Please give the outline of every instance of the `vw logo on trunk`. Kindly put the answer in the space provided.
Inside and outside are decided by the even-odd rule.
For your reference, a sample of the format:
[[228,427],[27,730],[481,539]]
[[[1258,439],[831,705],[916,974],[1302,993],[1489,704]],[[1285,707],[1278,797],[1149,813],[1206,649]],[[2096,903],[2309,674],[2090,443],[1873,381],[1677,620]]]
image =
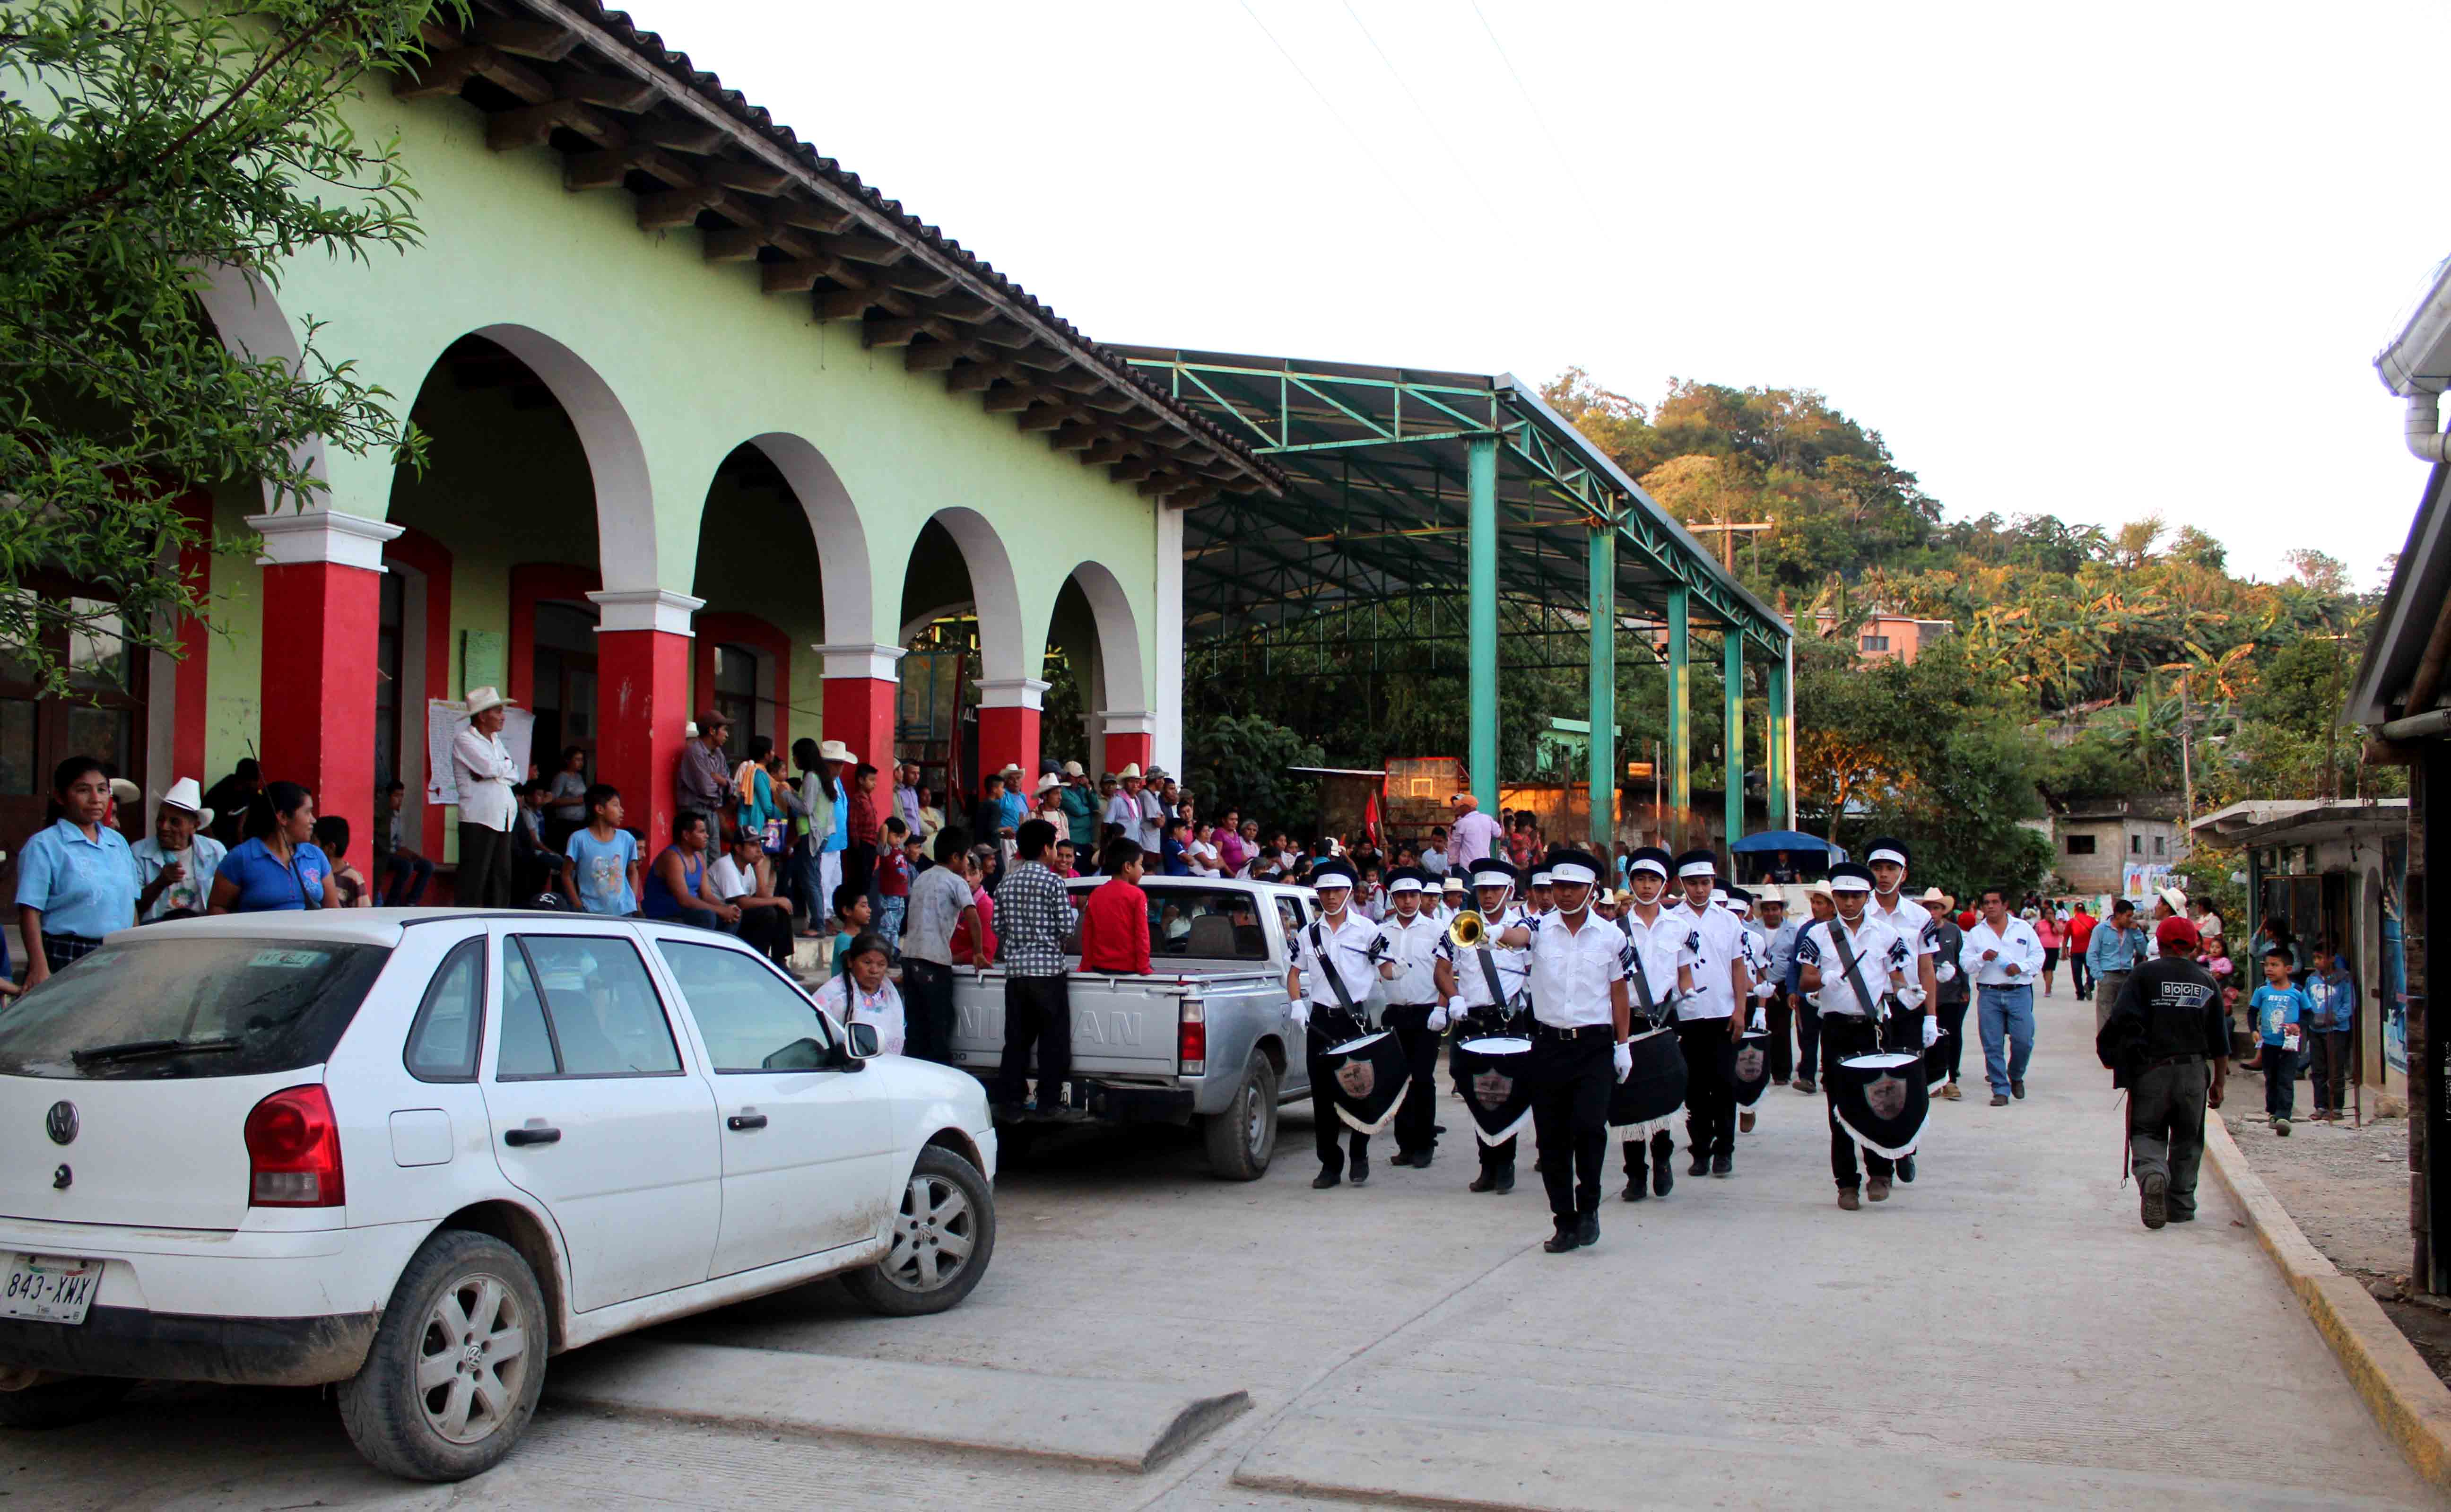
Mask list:
[[80,1127],[78,1110],[71,1102],[61,1100],[53,1104],[48,1111],[45,1120],[46,1131],[53,1143],[63,1146],[70,1144],[77,1136]]

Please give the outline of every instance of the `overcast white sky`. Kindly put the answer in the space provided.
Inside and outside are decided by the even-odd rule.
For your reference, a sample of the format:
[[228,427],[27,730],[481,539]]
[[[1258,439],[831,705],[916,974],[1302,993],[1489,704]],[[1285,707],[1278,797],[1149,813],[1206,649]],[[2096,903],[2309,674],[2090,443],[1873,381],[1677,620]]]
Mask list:
[[2201,525],[2229,545],[2233,568],[2277,577],[2285,550],[2314,544],[2345,560],[2363,585],[2402,540],[2424,474],[2370,364],[2435,261],[2451,252],[2451,199],[2436,186],[2426,81],[2451,36],[2441,4],[1818,5],[1461,0],[1091,0],[1039,6],[942,0],[925,9],[759,0],[632,0],[631,13],[913,212],[944,227],[1097,339],[1547,376],[1571,363],[1646,403],[1673,377],[1817,388],[1886,439],[1952,516],[2047,511],[2111,525],[2151,512]]

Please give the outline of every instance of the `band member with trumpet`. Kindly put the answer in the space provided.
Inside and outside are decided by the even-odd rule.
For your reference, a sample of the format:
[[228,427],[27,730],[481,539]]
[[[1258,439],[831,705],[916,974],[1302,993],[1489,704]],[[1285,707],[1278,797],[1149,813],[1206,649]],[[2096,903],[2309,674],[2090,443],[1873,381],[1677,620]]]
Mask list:
[[[1434,1015],[1431,1023],[1452,1022],[1457,1044],[1467,1038],[1494,1036],[1513,1031],[1521,1012],[1531,958],[1524,951],[1498,948],[1498,938],[1523,919],[1523,910],[1511,902],[1516,874],[1506,861],[1493,857],[1471,862],[1471,881],[1478,911],[1461,911],[1452,919],[1435,948],[1434,981],[1443,1006],[1443,1020]],[[1517,1140],[1512,1135],[1494,1146],[1478,1140],[1480,1170],[1468,1188],[1473,1192],[1510,1193],[1515,1184]],[[1456,1090],[1470,1097],[1461,1069],[1456,1073]]]
[[1393,1165],[1425,1169],[1432,1164],[1437,1133],[1435,1078],[1441,1036],[1449,1019],[1434,979],[1434,950],[1444,934],[1423,908],[1430,879],[1416,868],[1397,870],[1386,883],[1391,910],[1380,926],[1387,944],[1386,959],[1396,965],[1382,1018],[1382,1026],[1398,1035],[1411,1078],[1393,1129],[1398,1149]]
[[1827,882],[1835,916],[1808,925],[1796,946],[1801,986],[1818,998],[1822,1080],[1829,1118],[1832,1166],[1841,1209],[1853,1211],[1860,1207],[1858,1192],[1875,1202],[1888,1199],[1897,1163],[1867,1148],[1862,1157],[1870,1178],[1859,1177],[1855,1139],[1842,1127],[1837,1110],[1840,1062],[1881,1049],[1880,1025],[1889,997],[1910,1011],[1921,1005],[1920,989],[1911,975],[1916,958],[1913,945],[1869,907],[1875,881],[1869,867],[1850,861],[1833,866]]
[[[1632,945],[1634,957],[1628,982],[1642,1022],[1632,1026],[1637,1033],[1672,1026],[1677,1002],[1695,989],[1693,957],[1687,947],[1691,928],[1679,922],[1676,911],[1664,906],[1671,857],[1663,848],[1645,846],[1630,855],[1629,900],[1617,922]],[[1632,1137],[1621,1144],[1627,1185],[1621,1193],[1622,1201],[1639,1201],[1651,1194],[1666,1197],[1673,1188],[1673,1132],[1664,1127],[1652,1131],[1647,1140]]]
[[[1382,929],[1349,907],[1356,876],[1349,863],[1339,857],[1323,857],[1313,868],[1312,882],[1323,911],[1321,917],[1295,933],[1285,985],[1292,1021],[1305,1029],[1316,1140],[1323,1173],[1312,1182],[1315,1189],[1332,1188],[1343,1181],[1347,1159],[1337,1139],[1341,1126],[1331,1095],[1335,1065],[1326,1055],[1332,1048],[1367,1032],[1365,1003],[1375,977],[1391,980],[1399,973]],[[1352,1184],[1358,1187],[1368,1181],[1367,1134],[1352,1129],[1348,1140]]]
[[1587,852],[1563,848],[1548,859],[1555,913],[1515,923],[1500,935],[1500,944],[1531,953],[1533,1117],[1540,1168],[1556,1228],[1543,1248],[1556,1254],[1598,1242],[1598,1215],[1610,1088],[1631,1071],[1629,973],[1633,964],[1634,945],[1623,933],[1594,917],[1590,905],[1593,889],[1604,874],[1601,863]]
[[1714,852],[1702,847],[1679,854],[1676,865],[1685,902],[1673,914],[1687,932],[1694,990],[1677,1000],[1677,1034],[1688,1067],[1687,1113],[1691,1175],[1732,1175],[1735,1104],[1722,1066],[1721,1044],[1742,1038],[1748,1016],[1739,1008],[1751,1001],[1752,986],[1737,918],[1713,901],[1717,867]]

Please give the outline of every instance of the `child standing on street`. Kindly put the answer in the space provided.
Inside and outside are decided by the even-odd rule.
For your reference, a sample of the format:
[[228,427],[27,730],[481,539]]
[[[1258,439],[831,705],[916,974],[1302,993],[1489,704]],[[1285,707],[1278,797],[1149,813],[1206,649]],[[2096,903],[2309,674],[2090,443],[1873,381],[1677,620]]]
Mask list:
[[2310,1072],[2316,1109],[2312,1116],[2317,1121],[2339,1122],[2359,992],[2340,952],[2326,943],[2318,946],[2310,958],[2310,969],[2303,990],[2313,1007],[2304,1026],[2310,1055]]
[[2265,982],[2257,988],[2249,1003],[2260,1031],[2266,1108],[2275,1135],[2289,1135],[2298,1058],[2302,1046],[2303,1026],[2314,1013],[2304,991],[2290,983],[2291,958],[2285,950],[2274,949],[2264,955]]

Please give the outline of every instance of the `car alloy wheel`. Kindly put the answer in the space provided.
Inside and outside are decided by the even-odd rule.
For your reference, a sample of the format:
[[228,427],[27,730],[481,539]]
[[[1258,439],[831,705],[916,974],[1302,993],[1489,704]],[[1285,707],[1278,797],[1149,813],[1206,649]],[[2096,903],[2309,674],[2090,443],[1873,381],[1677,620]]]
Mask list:
[[884,1274],[902,1288],[914,1293],[931,1293],[953,1283],[969,1264],[976,1240],[976,1216],[964,1190],[944,1175],[921,1170],[911,1177],[894,1227],[892,1247],[881,1268]]
[[461,1444],[476,1444],[500,1429],[515,1414],[530,1365],[530,1320],[523,1318],[518,1297],[500,1279],[481,1272],[467,1275],[437,1297],[426,1321],[416,1364],[418,1398],[429,1427],[444,1440]]

